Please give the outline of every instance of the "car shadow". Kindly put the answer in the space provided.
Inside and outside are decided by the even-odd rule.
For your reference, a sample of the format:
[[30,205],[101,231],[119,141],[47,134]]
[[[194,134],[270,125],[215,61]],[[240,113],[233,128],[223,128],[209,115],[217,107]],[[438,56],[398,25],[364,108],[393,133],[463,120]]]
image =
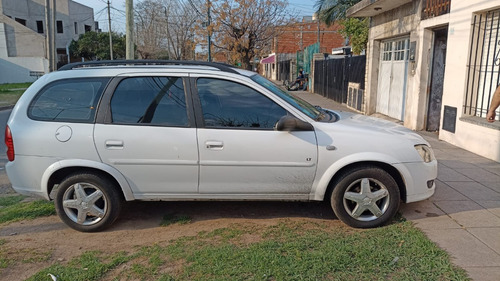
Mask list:
[[114,225],[105,231],[121,230],[128,229],[141,229],[159,227],[164,216],[188,217],[193,222],[206,221],[222,219],[248,219],[257,220],[283,218],[301,218],[322,219],[331,220],[336,218],[329,204],[322,202],[281,202],[259,201],[170,201],[155,202],[133,201],[124,203],[121,215],[114,224]]

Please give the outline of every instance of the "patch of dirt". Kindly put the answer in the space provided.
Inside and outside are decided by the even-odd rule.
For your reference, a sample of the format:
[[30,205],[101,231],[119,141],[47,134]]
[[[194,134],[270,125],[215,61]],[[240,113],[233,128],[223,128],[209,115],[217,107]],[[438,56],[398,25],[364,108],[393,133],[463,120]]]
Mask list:
[[[0,226],[0,240],[7,241],[1,248],[10,252],[29,253],[52,253],[44,260],[26,262],[18,261],[4,269],[0,269],[2,280],[24,280],[46,267],[58,263],[65,263],[87,251],[95,250],[110,254],[120,251],[136,252],[139,247],[150,246],[156,244],[166,244],[175,239],[185,236],[196,236],[200,231],[210,232],[216,229],[237,225],[243,228],[262,227],[276,225],[284,221],[290,221],[300,223],[310,222],[325,224],[334,228],[344,226],[334,216],[332,211],[328,205],[321,202],[310,203],[296,202],[212,202],[129,202],[125,204],[121,216],[109,229],[98,233],[84,233],[73,230],[62,223],[57,216],[41,218],[30,221],[23,221]],[[192,218],[192,222],[184,225],[174,224],[164,227],[160,226],[162,218],[166,214],[186,215]],[[252,235],[242,235],[240,244],[257,242],[259,238]]]

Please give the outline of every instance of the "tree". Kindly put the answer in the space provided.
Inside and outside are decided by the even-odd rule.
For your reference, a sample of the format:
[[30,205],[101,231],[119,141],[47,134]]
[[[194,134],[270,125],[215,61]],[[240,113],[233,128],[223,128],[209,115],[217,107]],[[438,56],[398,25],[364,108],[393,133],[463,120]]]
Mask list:
[[177,1],[171,1],[169,5],[167,6],[165,15],[167,23],[167,35],[170,54],[173,59],[179,60],[194,59],[193,55],[195,48],[195,40],[194,42],[195,33],[194,28],[197,21],[197,17],[193,8],[188,6],[184,3]]
[[365,50],[367,45],[368,39],[368,33],[369,29],[368,22],[368,18],[348,18],[339,22],[342,27],[339,31],[344,38],[349,38],[352,48],[352,52],[356,54],[360,54],[364,50]]
[[137,4],[134,8],[135,12],[137,51],[140,57],[144,59],[163,59],[167,58],[180,59],[192,59],[195,46],[194,39],[194,27],[197,18],[194,9],[183,1],[151,0],[145,0]]
[[290,20],[286,12],[286,8],[288,4],[286,0],[215,0],[211,2],[207,1],[213,16],[213,22],[208,28],[208,32],[212,33],[213,37],[213,45],[217,48],[226,51],[229,55],[231,62],[240,62],[245,69],[251,69],[253,59],[268,51],[273,38],[277,35],[279,31],[276,27],[287,24]]
[[337,21],[342,28],[338,31],[343,35],[344,38],[349,38],[352,47],[353,53],[358,54],[362,52],[366,47],[368,39],[368,19],[356,18],[346,18],[346,11],[361,0],[317,0],[315,6],[316,6],[319,19],[329,25]]
[[[81,35],[77,41],[73,40],[69,47],[70,52],[72,56],[85,58],[87,60],[105,60],[110,59],[109,38],[109,32],[97,32],[91,31],[85,33]],[[121,34],[112,33],[113,49],[114,59],[121,59],[125,58],[125,36]]]
[[317,8],[317,12],[320,20],[324,22],[328,25],[330,25],[337,21],[346,19],[346,11],[356,3],[360,2],[360,0],[317,0],[315,7]]
[[[146,0],[137,4],[134,9],[135,13],[136,32],[137,50],[139,57],[143,59],[158,59],[162,52],[168,52],[167,49],[167,41],[165,37],[166,23],[164,16],[165,14],[165,8],[162,1]],[[168,58],[168,53],[167,53],[166,58]]]

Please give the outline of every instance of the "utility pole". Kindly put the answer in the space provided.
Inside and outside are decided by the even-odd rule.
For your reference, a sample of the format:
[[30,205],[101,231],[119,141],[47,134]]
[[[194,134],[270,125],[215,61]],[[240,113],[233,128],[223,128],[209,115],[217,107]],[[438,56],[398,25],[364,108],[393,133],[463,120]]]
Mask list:
[[208,62],[210,62],[212,61],[211,54],[211,29],[210,31],[211,19],[210,12],[211,4],[210,0],[207,0],[207,4],[208,12],[207,11],[208,19],[207,27],[208,35]]
[[51,29],[52,34],[51,38],[52,44],[51,42],[52,48],[52,52],[51,50],[52,56],[52,69],[53,71],[57,70],[57,55],[56,36],[56,16],[57,12],[56,5],[56,0],[52,0],[52,11],[51,16],[52,20]]
[[129,60],[134,59],[134,47],[133,36],[134,32],[133,28],[134,28],[133,7],[133,0],[126,0],[126,59]]
[[113,50],[112,46],[113,46],[112,40],[111,25],[110,8],[110,2],[109,0],[107,1],[108,17],[108,21],[109,37],[109,41],[110,47],[109,45],[110,51],[110,60],[113,60]]
[[317,41],[319,50],[321,53],[320,42],[320,20],[318,16],[317,18],[317,28],[318,28],[317,32],[318,30],[317,35]]
[[47,58],[49,62],[49,72],[53,72],[52,59],[52,44],[50,28],[50,23],[51,19],[50,12],[50,0],[45,0],[45,22],[46,48],[46,52]]

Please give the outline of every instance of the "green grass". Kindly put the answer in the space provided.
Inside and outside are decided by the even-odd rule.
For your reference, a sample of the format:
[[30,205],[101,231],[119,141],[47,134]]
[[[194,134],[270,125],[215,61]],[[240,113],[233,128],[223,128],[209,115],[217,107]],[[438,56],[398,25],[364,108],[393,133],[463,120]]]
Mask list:
[[49,216],[55,214],[55,209],[53,203],[48,201],[42,200],[23,202],[24,196],[8,196],[4,197],[0,197],[0,223],[4,223],[17,221],[27,219],[32,219],[43,216]]
[[14,105],[23,93],[24,93],[25,89],[29,87],[32,83],[14,83],[10,84],[0,84],[0,106],[9,105]]
[[15,89],[25,89],[29,87],[32,83],[30,82],[26,83],[16,83],[0,84],[0,92]]
[[367,230],[355,230],[345,227],[330,228],[324,223],[282,221],[277,225],[267,227],[256,225],[235,225],[229,228],[217,229],[211,232],[200,232],[197,236],[180,238],[163,245],[156,245],[136,249],[131,253],[122,252],[109,256],[96,252],[88,252],[66,264],[59,263],[45,269],[27,280],[39,280],[51,273],[58,276],[60,280],[99,280],[105,278],[109,280],[469,280],[464,270],[455,267],[451,264],[449,255],[426,238],[424,234],[409,222],[400,222],[386,227]]
[[162,226],[167,226],[173,224],[177,224],[175,223],[182,225],[191,223],[192,219],[188,216],[184,215],[168,214],[167,214],[165,215],[164,215],[161,223],[159,224]]

